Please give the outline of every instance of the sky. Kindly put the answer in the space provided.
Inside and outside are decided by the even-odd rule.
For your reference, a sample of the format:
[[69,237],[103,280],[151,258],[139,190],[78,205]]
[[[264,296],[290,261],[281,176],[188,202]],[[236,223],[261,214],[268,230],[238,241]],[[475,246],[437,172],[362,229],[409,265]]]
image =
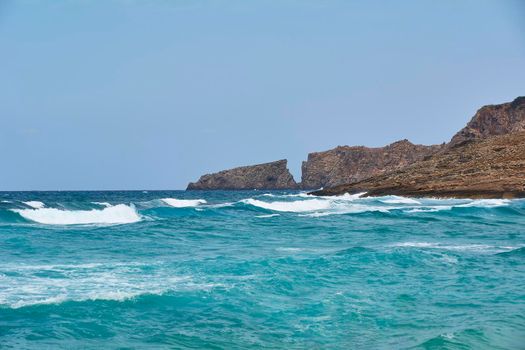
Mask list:
[[0,190],[56,190],[183,189],[202,174],[238,166],[287,159],[296,180],[300,181],[300,167],[309,152],[322,151],[341,145],[381,146],[406,138],[415,143],[432,144],[445,142],[470,119],[482,105],[506,102],[525,94],[525,5],[524,1],[480,0],[407,1],[289,0],[217,1],[119,0],[0,0]]

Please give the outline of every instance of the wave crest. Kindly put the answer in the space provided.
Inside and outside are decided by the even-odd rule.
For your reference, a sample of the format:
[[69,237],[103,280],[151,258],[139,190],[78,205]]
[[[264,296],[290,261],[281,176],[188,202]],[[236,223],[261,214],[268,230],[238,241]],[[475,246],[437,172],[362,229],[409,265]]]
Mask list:
[[138,222],[141,218],[134,206],[121,204],[99,210],[94,209],[90,210],[62,210],[54,208],[26,209],[12,209],[12,211],[17,213],[26,219],[35,222],[43,224],[58,225],[91,224],[122,224]]
[[243,203],[265,209],[274,211],[287,212],[304,212],[329,209],[331,205],[329,201],[317,199],[294,201],[285,202],[285,201],[266,202],[251,198],[242,200]]
[[191,207],[196,207],[202,204],[206,204],[207,202],[206,200],[202,199],[188,199],[190,200],[171,198],[162,198],[161,201],[168,205],[172,207],[178,208]]
[[44,207],[46,205],[43,202],[39,201],[26,201],[21,203],[25,203],[24,204],[35,209],[39,209]]

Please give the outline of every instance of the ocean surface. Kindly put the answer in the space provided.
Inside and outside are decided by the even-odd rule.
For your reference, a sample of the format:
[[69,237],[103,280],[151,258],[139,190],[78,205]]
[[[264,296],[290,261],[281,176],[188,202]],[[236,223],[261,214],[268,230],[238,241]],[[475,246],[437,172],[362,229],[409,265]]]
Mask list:
[[525,349],[525,200],[443,200],[394,197],[360,198],[355,195],[330,198],[314,198],[303,193],[251,191],[231,192],[136,191],[128,192],[0,192],[0,349],[278,349]]

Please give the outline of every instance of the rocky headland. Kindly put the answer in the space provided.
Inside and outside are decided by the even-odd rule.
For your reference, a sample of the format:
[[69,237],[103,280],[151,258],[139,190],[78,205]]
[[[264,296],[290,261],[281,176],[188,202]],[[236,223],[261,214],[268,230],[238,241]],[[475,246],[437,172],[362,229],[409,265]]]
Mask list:
[[518,198],[525,197],[525,97],[518,97],[513,102],[482,107],[465,127],[453,136],[452,140],[437,152],[411,165],[370,178],[313,192],[316,195],[338,195],[346,193],[367,192],[367,196],[389,195],[451,197],[488,198]]
[[495,105],[489,105],[481,107],[465,127],[455,134],[448,145],[450,147],[456,146],[464,142],[479,139],[490,137],[498,135],[502,135],[525,130],[525,97],[518,97],[512,102]]
[[327,151],[310,153],[302,166],[302,182],[297,184],[288,170],[286,160],[236,168],[202,176],[197,182],[188,184],[188,190],[240,190],[257,189],[272,190],[325,188],[311,193],[318,195],[338,195],[346,193],[367,192],[367,195],[391,195],[452,197],[495,198],[525,197],[525,97],[518,97],[513,102],[485,106],[479,109],[467,125],[452,137],[449,143],[429,146],[413,144],[407,140],[398,141],[384,147],[371,148],[362,146],[340,146]]
[[302,165],[302,177],[301,188],[306,189],[316,189],[336,186],[355,182],[391,171],[403,168],[435,153],[442,149],[443,145],[426,146],[413,144],[407,140],[402,140],[383,147],[373,148],[361,146],[339,146],[328,151],[311,153]]
[[373,196],[394,195],[420,197],[489,198],[520,198],[525,197],[525,132],[519,132],[503,135],[470,141],[458,146],[450,148],[425,160],[420,161],[399,170],[372,177],[355,183],[337,186],[311,193],[317,195],[338,195],[346,193],[355,193],[366,192],[365,196]]
[[287,167],[287,160],[279,160],[279,161],[249,166],[239,167],[201,176],[197,182],[188,184],[187,190],[215,190],[219,189],[226,190],[247,190],[260,189],[269,190],[292,189],[300,188],[293,178]]

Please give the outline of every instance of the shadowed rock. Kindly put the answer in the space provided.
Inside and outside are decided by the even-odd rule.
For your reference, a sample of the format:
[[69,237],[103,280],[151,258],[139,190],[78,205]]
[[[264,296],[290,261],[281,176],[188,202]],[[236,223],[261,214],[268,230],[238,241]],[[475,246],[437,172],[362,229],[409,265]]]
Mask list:
[[298,186],[293,177],[287,168],[287,160],[279,160],[279,161],[249,166],[239,167],[201,176],[197,182],[188,184],[187,190],[248,190],[259,189],[270,190],[297,189]]

